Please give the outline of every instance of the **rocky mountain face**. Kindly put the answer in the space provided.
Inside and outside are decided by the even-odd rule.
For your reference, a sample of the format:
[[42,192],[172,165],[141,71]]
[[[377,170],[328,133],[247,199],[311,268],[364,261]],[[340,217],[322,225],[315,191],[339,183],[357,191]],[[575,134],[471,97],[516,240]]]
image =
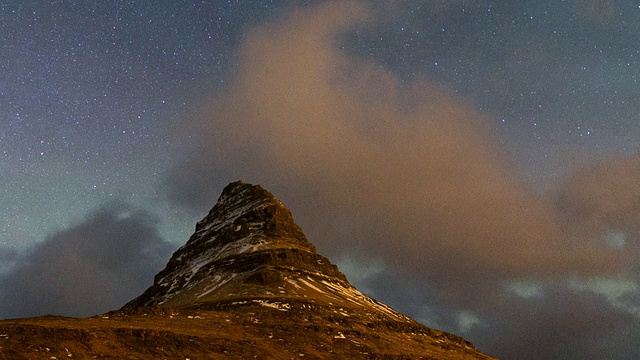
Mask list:
[[217,203],[207,216],[197,224],[195,233],[186,244],[175,252],[165,269],[156,276],[153,286],[140,296],[127,304],[125,308],[158,306],[167,307],[209,308],[246,301],[259,302],[267,306],[291,307],[290,302],[305,302],[310,305],[341,306],[400,321],[409,321],[405,316],[366,296],[350,285],[345,276],[326,258],[316,253],[316,249],[307,239],[287,208],[270,193],[261,187],[236,181],[224,189]]
[[68,358],[195,359],[284,359],[301,358],[324,359],[358,358],[367,359],[491,359],[460,337],[426,327],[358,291],[328,259],[318,254],[284,205],[264,188],[239,181],[228,185],[209,214],[197,224],[195,232],[186,244],[176,251],[165,268],[154,278],[154,284],[141,295],[117,311],[86,319],[48,317],[0,321],[0,359]]

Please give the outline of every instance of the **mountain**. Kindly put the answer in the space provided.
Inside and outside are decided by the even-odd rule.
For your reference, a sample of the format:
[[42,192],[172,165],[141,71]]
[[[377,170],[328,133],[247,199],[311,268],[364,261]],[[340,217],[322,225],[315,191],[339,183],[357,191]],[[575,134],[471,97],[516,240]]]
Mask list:
[[270,193],[261,187],[236,181],[224,189],[217,203],[207,216],[197,224],[195,233],[186,244],[175,252],[165,269],[156,276],[153,286],[140,296],[127,304],[125,308],[158,306],[163,307],[182,307],[204,309],[242,302],[259,302],[265,306],[289,307],[298,304],[339,308],[348,308],[355,312],[400,321],[408,321],[407,317],[396,312],[387,306],[364,295],[350,285],[345,276],[325,257],[317,254],[315,247],[309,242],[287,208]]
[[0,321],[0,359],[70,358],[193,359],[237,358],[280,359],[304,358],[321,359],[359,358],[364,359],[491,359],[461,337],[429,328],[358,291],[329,259],[318,254],[285,206],[263,187],[239,181],[228,185],[208,215],[196,225],[196,230],[187,243],[174,253],[164,270],[157,274],[151,287],[117,311],[86,319],[63,318],[51,316],[28,319]]

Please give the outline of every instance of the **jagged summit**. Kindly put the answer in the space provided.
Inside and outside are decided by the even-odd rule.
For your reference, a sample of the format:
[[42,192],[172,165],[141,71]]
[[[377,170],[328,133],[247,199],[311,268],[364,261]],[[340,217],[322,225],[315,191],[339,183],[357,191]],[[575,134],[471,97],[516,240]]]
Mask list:
[[266,306],[286,308],[293,302],[305,302],[322,305],[354,308],[399,320],[409,319],[386,306],[364,295],[350,285],[345,276],[326,258],[316,253],[316,249],[307,239],[287,208],[269,192],[260,186],[237,181],[226,186],[216,204],[205,218],[197,223],[195,232],[186,244],[175,252],[164,270],[155,277],[154,284],[144,294],[127,304],[126,308],[155,306],[176,308],[180,307],[201,308],[226,304],[260,303]]

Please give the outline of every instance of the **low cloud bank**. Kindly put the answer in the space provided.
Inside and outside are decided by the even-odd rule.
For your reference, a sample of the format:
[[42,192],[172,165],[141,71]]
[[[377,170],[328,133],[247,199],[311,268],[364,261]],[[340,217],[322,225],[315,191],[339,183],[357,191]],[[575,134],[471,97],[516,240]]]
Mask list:
[[156,229],[153,219],[143,212],[139,212],[124,204],[113,204],[94,213],[82,223],[54,234],[19,258],[14,267],[0,278],[0,318],[28,317],[49,314],[72,316],[89,316],[116,309],[143,292],[152,282],[154,276],[165,265],[173,247],[161,239]]

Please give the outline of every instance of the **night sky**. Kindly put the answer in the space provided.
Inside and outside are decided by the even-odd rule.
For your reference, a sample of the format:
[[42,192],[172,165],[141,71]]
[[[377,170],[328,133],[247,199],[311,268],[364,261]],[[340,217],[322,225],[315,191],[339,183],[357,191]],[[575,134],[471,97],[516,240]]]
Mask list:
[[289,207],[311,242],[341,268],[356,287],[427,325],[462,335],[483,351],[504,359],[639,359],[640,355],[640,5],[632,1],[611,0],[521,1],[442,0],[438,1],[103,1],[97,2],[0,0],[0,318],[33,316],[49,313],[84,317],[117,308],[143,291],[176,248],[186,242],[197,223],[213,205],[225,184],[239,179],[263,185]]

